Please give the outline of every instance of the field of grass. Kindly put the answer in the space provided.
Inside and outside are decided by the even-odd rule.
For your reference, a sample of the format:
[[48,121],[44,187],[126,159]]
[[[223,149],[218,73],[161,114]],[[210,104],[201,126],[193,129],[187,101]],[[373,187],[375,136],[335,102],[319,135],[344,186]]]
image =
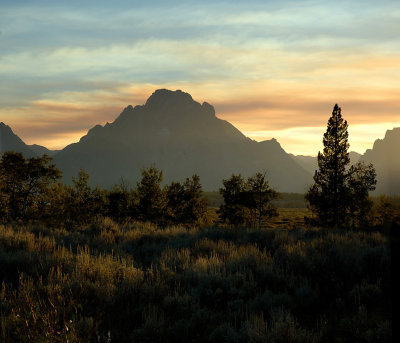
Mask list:
[[17,224],[0,226],[0,342],[284,342],[391,342],[392,311],[391,306],[391,256],[389,239],[384,233],[372,230],[368,232],[305,227],[304,222],[307,209],[281,208],[278,216],[261,229],[231,228],[216,224],[206,228],[169,227],[162,229],[151,224],[136,222],[117,224],[107,218],[98,218],[91,224],[72,231],[35,224]]

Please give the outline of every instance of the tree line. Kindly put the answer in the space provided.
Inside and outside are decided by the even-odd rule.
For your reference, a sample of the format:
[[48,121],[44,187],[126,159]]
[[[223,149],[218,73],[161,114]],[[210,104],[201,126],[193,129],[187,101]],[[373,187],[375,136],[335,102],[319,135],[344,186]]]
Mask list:
[[89,184],[90,175],[81,169],[77,176],[72,178],[72,185],[67,185],[60,182],[61,172],[52,164],[50,156],[36,157],[27,159],[19,152],[5,152],[2,157],[0,163],[0,186],[1,192],[0,205],[0,214],[3,220],[39,220],[51,224],[58,224],[63,223],[67,226],[78,224],[88,224],[98,215],[109,217],[115,221],[120,222],[130,219],[153,222],[162,226],[180,224],[201,224],[207,221],[207,201],[202,196],[202,189],[199,176],[194,175],[183,182],[174,182],[162,188],[162,172],[154,166],[141,170],[141,177],[134,190],[123,180],[108,191],[97,186],[93,188]]
[[[20,152],[7,152],[2,155],[0,162],[0,215],[3,220],[37,220],[52,224],[63,224],[68,227],[77,224],[88,224],[98,215],[112,218],[115,222],[122,222],[130,219],[151,222],[161,226],[174,225],[205,225],[210,224],[207,209],[208,201],[203,197],[200,179],[196,174],[182,182],[172,182],[162,188],[163,173],[154,166],[142,169],[140,178],[134,190],[123,180],[108,191],[97,186],[93,188],[89,185],[90,175],[81,169],[77,176],[72,178],[72,186],[60,183],[61,173],[47,155],[25,159]],[[222,181],[224,186],[220,191],[226,202],[218,211],[221,221],[235,226],[244,225],[254,227],[261,227],[262,221],[277,215],[276,208],[271,203],[279,194],[269,187],[265,174],[258,173],[244,181],[240,174]]]

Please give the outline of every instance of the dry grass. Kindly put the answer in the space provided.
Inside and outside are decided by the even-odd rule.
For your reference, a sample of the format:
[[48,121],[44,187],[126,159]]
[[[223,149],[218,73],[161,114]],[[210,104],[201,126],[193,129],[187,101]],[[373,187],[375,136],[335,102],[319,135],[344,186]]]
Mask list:
[[109,219],[98,218],[91,224],[74,232],[38,226],[0,226],[0,275],[3,285],[0,294],[0,337],[3,342],[108,342],[154,341],[159,342],[191,341],[196,342],[323,342],[327,341],[384,342],[391,340],[390,244],[386,235],[379,232],[363,232],[304,227],[304,215],[308,215],[306,209],[280,209],[280,216],[261,229],[218,226],[206,228],[189,228],[182,226],[161,228],[149,223],[131,222],[120,225]]

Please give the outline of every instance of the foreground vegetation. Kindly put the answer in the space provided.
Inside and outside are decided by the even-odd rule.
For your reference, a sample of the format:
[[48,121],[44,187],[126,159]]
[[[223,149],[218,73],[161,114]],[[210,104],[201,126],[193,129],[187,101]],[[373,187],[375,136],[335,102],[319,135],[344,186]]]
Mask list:
[[280,214],[280,224],[273,229],[250,229],[219,226],[188,229],[182,226],[173,226],[161,229],[152,224],[134,222],[118,224],[107,218],[97,218],[93,223],[71,231],[30,224],[0,226],[0,277],[3,282],[0,294],[0,342],[274,342],[391,342],[391,274],[390,244],[387,236],[377,230],[368,232],[285,226],[284,212]]

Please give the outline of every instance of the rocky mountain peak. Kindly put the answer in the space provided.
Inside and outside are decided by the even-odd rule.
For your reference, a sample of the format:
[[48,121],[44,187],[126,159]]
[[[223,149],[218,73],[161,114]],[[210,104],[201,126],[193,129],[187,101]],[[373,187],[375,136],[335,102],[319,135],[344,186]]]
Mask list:
[[12,133],[13,135],[12,129],[7,125],[3,122],[0,122],[0,132],[3,134],[8,133]]
[[186,105],[186,106],[191,104],[196,103],[193,99],[191,95],[180,90],[173,91],[166,89],[158,89],[150,96],[146,102],[145,107],[149,109],[163,109],[171,107],[176,107],[176,105]]
[[166,89],[158,89],[150,96],[144,105],[138,105],[134,107],[130,105],[125,108],[115,122],[117,126],[125,128],[132,126],[142,125],[145,121],[150,121],[156,125],[177,127],[183,123],[187,123],[193,120],[199,121],[204,123],[204,120],[216,119],[215,110],[213,106],[206,102],[201,104],[193,99],[191,95],[180,90],[173,91]]

